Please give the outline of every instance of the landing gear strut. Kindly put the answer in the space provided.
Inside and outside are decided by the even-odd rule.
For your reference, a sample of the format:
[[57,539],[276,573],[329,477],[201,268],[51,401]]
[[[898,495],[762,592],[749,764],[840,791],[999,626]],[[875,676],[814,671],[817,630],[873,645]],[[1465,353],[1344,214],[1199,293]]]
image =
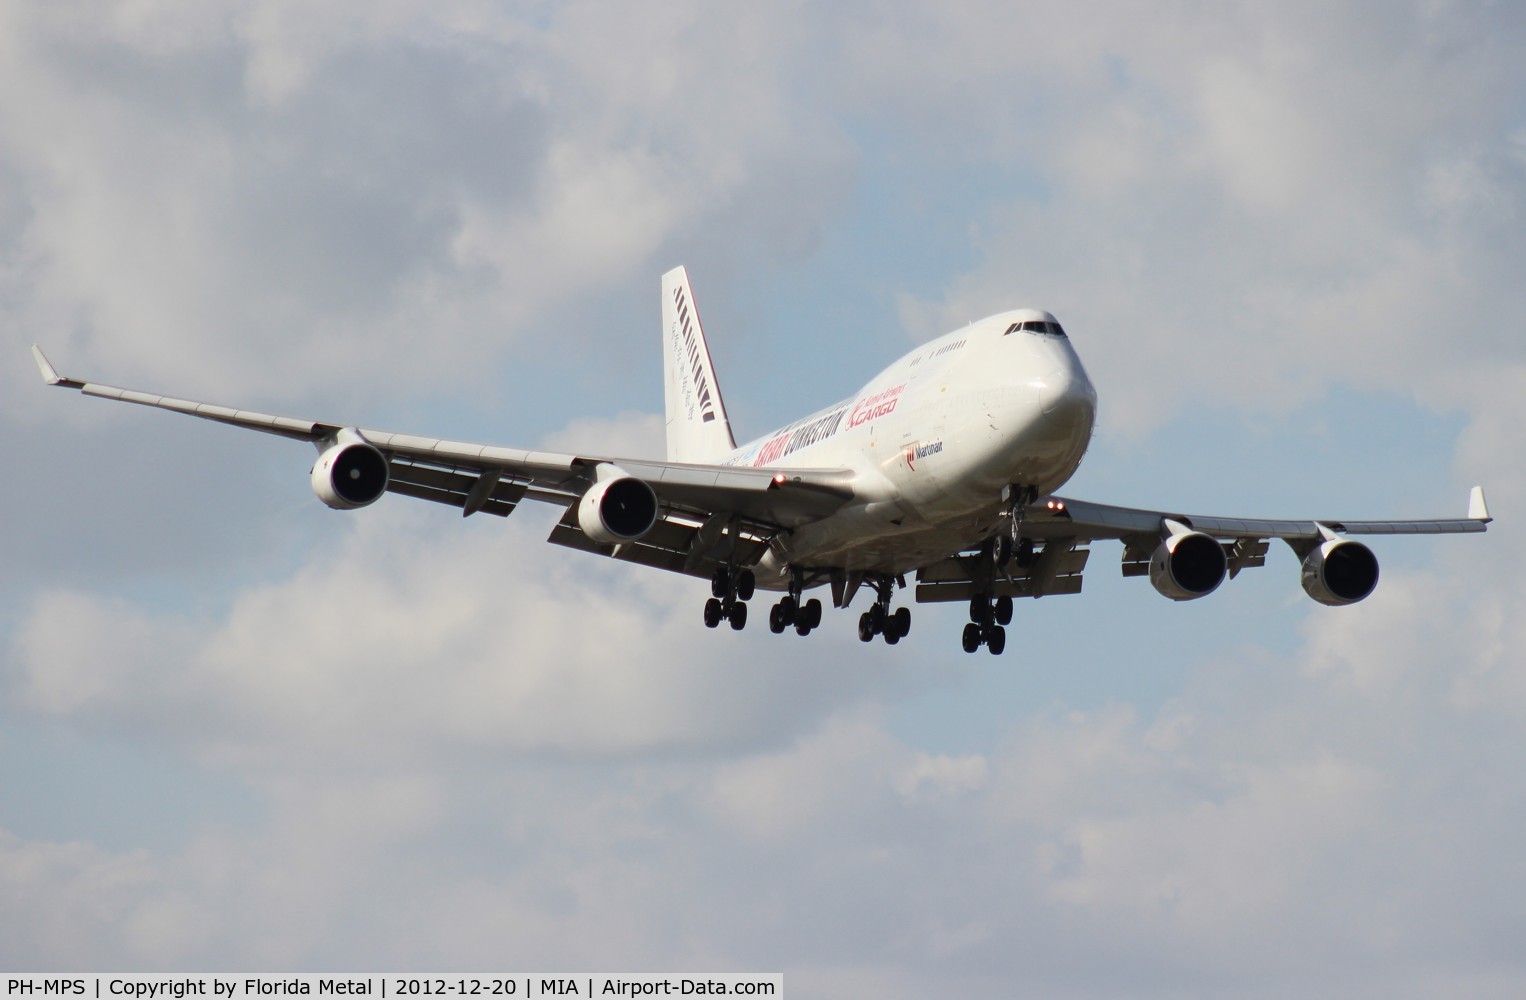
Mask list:
[[[1012,555],[1014,547],[1025,541],[1022,536],[1022,526],[1027,506],[1037,501],[1038,494],[1035,487],[1013,484],[1003,489],[1007,507],[1004,515],[1009,523],[1008,537],[1004,555],[1001,547],[997,548],[998,564],[1004,567],[1008,558]],[[1029,558],[1032,553],[1032,541],[1026,539]]]
[[735,632],[745,628],[747,617],[747,606],[745,602],[753,596],[755,589],[755,576],[750,569],[737,570],[728,564],[717,568],[712,578],[712,597],[706,602],[704,610],[704,622],[707,628],[717,628],[722,620],[728,621]]
[[894,645],[909,634],[911,623],[910,609],[904,606],[893,611],[890,607],[895,581],[892,577],[883,577],[875,582],[877,594],[875,603],[861,615],[858,626],[859,639],[867,644],[880,634],[888,645]]

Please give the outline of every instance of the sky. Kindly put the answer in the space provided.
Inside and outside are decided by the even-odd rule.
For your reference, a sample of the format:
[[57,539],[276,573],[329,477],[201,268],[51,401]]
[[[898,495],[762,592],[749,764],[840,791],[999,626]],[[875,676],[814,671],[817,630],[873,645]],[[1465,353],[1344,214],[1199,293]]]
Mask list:
[[[703,3],[0,0],[0,432],[10,443],[0,508],[0,968],[10,971],[782,971],[790,997],[1517,997],[1526,992],[1526,624],[1525,511],[1526,13],[1506,3]],[[1480,482],[1497,520],[1485,536],[1377,541],[1383,580],[1367,602],[1333,610],[1306,599],[1286,546],[1205,600],[1176,604],[1117,572],[1120,546],[1095,545],[1081,596],[1020,603],[1004,657],[961,652],[962,608],[921,606],[900,646],[858,643],[855,613],[831,613],[810,638],[702,628],[706,585],[546,545],[557,511],[527,503],[505,521],[390,497],[358,513],[333,513],[311,496],[305,446],[44,387],[27,349],[37,341],[66,375],[297,416],[496,444],[645,456],[662,453],[658,275],[687,264],[737,436],[748,438],[844,396],[917,343],[1004,308],[1046,307],[1064,323],[1100,394],[1099,430],[1067,494],[1105,502],[1251,517],[1457,517]]]

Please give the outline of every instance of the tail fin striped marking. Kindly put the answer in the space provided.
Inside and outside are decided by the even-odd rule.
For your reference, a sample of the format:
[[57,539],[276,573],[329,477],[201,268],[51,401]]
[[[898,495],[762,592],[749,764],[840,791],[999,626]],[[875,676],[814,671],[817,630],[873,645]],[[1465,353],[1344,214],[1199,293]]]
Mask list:
[[666,416],[668,458],[673,461],[713,463],[736,448],[686,271],[680,266],[662,276]]

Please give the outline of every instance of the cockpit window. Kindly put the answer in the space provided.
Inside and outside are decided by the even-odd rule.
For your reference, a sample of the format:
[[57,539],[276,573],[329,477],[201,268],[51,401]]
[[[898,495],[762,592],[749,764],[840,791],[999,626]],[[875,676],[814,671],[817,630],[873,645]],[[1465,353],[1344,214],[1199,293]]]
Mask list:
[[1064,331],[1058,322],[1038,321],[1031,320],[1014,323],[1006,330],[1004,335],[1019,331],[1046,334],[1062,337],[1067,337]]

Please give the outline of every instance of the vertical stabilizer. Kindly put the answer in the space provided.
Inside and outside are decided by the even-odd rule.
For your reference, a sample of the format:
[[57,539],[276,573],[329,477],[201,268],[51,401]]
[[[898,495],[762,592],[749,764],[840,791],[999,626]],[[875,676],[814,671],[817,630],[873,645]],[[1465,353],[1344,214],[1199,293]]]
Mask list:
[[662,310],[665,387],[667,456],[671,462],[715,463],[736,448],[685,268],[679,267],[662,276]]

